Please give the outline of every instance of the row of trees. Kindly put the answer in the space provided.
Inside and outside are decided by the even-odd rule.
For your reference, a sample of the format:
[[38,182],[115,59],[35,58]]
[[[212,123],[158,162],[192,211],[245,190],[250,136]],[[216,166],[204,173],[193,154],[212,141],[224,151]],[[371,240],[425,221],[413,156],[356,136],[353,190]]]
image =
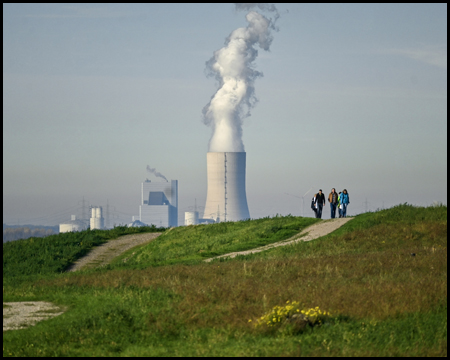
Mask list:
[[50,229],[40,228],[18,227],[13,228],[3,228],[3,242],[11,241],[21,239],[27,239],[31,237],[43,237],[55,234],[54,230]]

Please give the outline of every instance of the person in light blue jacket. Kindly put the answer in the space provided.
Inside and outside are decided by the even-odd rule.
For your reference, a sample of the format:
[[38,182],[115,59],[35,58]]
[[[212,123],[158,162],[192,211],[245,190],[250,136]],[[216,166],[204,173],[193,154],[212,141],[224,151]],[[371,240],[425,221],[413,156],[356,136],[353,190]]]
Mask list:
[[349,199],[349,195],[346,189],[344,189],[342,193],[340,198],[340,202],[342,205],[342,216],[345,217],[346,217],[347,207],[350,202]]

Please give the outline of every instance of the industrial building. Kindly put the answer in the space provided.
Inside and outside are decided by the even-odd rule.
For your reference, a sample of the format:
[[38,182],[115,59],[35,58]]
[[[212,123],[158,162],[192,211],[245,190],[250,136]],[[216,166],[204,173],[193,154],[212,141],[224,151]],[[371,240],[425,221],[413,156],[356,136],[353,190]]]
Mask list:
[[59,233],[71,232],[82,231],[87,229],[87,224],[85,221],[79,220],[76,219],[76,215],[71,215],[71,220],[63,223],[59,224]]
[[98,229],[104,229],[104,221],[102,207],[100,206],[92,206],[91,209],[90,228],[91,230]]
[[250,218],[246,195],[245,181],[246,163],[246,152],[207,152],[207,196],[203,219],[202,220],[210,219],[216,222],[229,221],[238,221]]
[[199,223],[199,212],[197,211],[192,211],[188,212],[185,212],[185,226],[194,225],[200,224]]
[[169,182],[151,182],[148,178],[145,182],[141,183],[141,204],[139,208],[139,217],[133,217],[133,220],[138,220],[143,223],[149,225],[154,225],[158,227],[173,227],[178,226],[178,180],[172,180]]
[[138,220],[134,220],[134,215],[133,217],[133,221],[126,226],[131,227],[138,227],[147,226],[147,225],[143,223]]

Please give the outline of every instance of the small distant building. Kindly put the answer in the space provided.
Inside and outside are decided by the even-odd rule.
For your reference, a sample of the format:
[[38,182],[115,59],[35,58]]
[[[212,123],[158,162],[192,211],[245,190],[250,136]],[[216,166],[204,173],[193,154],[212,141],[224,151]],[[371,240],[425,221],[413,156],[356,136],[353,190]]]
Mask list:
[[90,229],[92,230],[97,229],[103,229],[104,227],[104,220],[101,206],[94,206],[92,207],[91,208]]
[[[178,180],[172,180],[169,182],[152,182],[148,179],[141,184],[141,204],[139,208],[139,221],[149,226],[154,225],[157,227],[174,227],[178,226]],[[136,220],[136,216],[132,219]]]
[[138,220],[132,220],[134,221],[126,226],[131,227],[138,227],[147,226],[147,225]]
[[213,219],[201,218],[199,220],[199,224],[213,224],[217,222]]
[[185,225],[187,226],[191,225],[195,225],[199,224],[199,212],[197,211],[191,211],[189,212],[185,212]]
[[76,215],[71,215],[71,220],[63,223],[59,224],[59,232],[61,233],[70,232],[74,232],[86,230],[88,226],[86,222],[82,220],[78,220],[76,219]]

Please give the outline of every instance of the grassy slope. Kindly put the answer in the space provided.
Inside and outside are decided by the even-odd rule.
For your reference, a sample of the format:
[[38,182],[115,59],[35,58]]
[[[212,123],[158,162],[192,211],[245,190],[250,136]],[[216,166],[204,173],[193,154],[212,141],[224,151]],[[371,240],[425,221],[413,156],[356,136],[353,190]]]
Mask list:
[[[447,356],[447,207],[417,208],[403,205],[392,209],[358,216],[333,234],[315,241],[272,250],[238,259],[191,265],[181,264],[135,269],[136,264],[131,264],[129,269],[105,269],[76,274],[49,275],[33,282],[4,279],[3,297],[5,301],[32,300],[47,300],[70,306],[70,310],[63,315],[24,330],[5,332],[3,338],[4,356],[110,355],[149,356],[179,355],[186,356],[338,355],[343,356]],[[296,300],[308,307],[318,306],[335,314],[333,323],[288,337],[278,332],[258,332],[248,320],[255,319],[274,306],[283,304],[288,300]]]
[[164,228],[148,227],[132,227],[120,226],[110,230],[87,230],[79,232],[71,232],[48,236],[43,238],[35,237],[3,243],[3,277],[9,277],[29,275],[60,273],[64,271],[67,267],[77,259],[85,255],[92,247],[97,246],[107,241],[123,235],[138,233],[164,231]]
[[215,224],[173,228],[163,234],[154,241],[137,249],[130,250],[117,258],[109,268],[141,268],[179,263],[188,264],[198,263],[207,258],[231,252],[251,249],[286,239],[296,234],[308,226],[320,220],[317,219],[289,216],[233,222]]

